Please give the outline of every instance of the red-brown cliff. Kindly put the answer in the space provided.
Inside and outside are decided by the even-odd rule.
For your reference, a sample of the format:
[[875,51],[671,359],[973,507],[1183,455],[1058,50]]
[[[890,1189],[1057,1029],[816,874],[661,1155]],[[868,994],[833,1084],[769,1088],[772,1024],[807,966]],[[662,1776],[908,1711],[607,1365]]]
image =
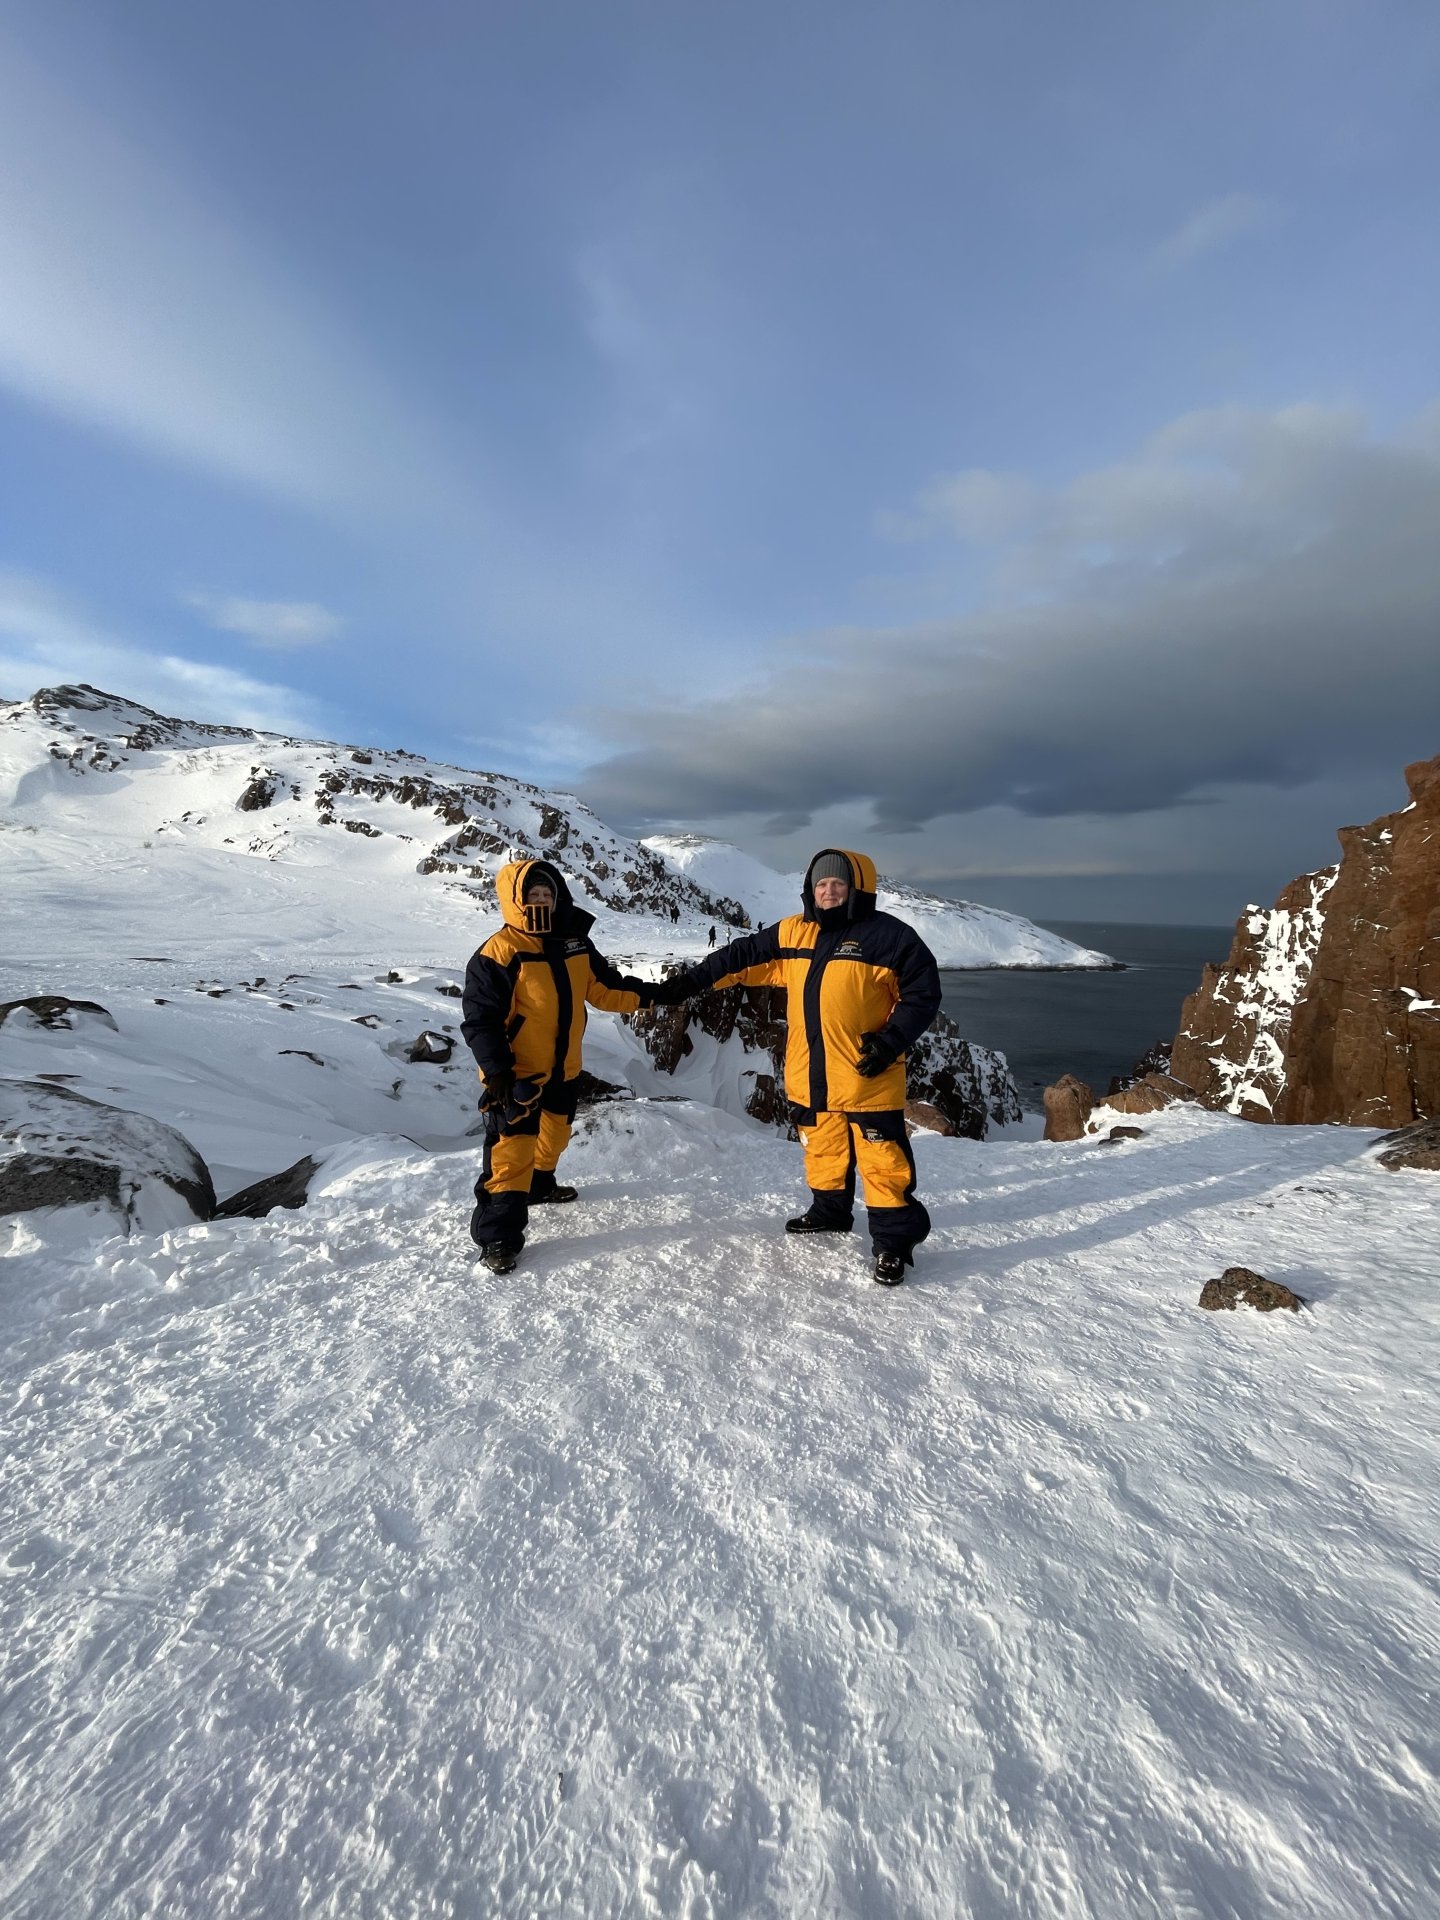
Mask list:
[[1291,882],[1269,912],[1251,908],[1240,918],[1227,964],[1207,968],[1200,987],[1184,1004],[1170,1070],[1208,1105],[1256,1119],[1292,1123],[1336,1122],[1394,1127],[1440,1114],[1440,761],[1439,757],[1406,768],[1410,804],[1365,826],[1340,830],[1340,864]]

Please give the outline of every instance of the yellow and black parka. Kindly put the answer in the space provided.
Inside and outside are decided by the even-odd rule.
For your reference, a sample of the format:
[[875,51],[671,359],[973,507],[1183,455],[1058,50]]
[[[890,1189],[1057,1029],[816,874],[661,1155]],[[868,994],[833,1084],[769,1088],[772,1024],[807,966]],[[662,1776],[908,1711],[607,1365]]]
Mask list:
[[[526,860],[505,865],[497,877],[497,893],[504,926],[480,946],[468,964],[464,986],[462,1031],[483,1076],[512,1069],[518,1078],[543,1082],[572,1079],[579,1073],[587,1004],[618,1012],[634,1012],[642,1003],[641,982],[622,976],[588,938],[595,917],[575,905],[565,880],[549,863]],[[554,910],[527,908],[523,898],[528,882],[545,878],[556,893]]]
[[[802,891],[803,911],[719,949],[684,977],[698,986],[768,985],[787,989],[786,1093],[793,1106],[806,1111],[876,1112],[904,1107],[906,1082],[904,1053],[934,1021],[942,999],[935,956],[909,924],[876,909],[877,870],[866,854],[826,848],[814,858],[838,851],[851,867],[851,890],[845,906],[822,911],[815,906],[811,860]],[[896,1057],[881,1073],[867,1079],[858,1070],[861,1037],[876,1032]]]

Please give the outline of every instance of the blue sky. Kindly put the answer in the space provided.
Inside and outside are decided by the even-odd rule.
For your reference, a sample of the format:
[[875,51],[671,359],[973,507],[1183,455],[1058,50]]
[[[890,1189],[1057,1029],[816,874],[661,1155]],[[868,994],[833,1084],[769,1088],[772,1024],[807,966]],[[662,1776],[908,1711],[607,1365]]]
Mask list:
[[1223,919],[1331,854],[1335,826],[1401,802],[1400,763],[1440,750],[1439,13],[1383,0],[825,4],[476,4],[343,0],[201,8],[178,0],[0,2],[0,693],[80,676],[174,710],[408,746],[582,790],[619,826],[676,823],[722,832],[782,866],[842,834],[894,873],[1045,916]]

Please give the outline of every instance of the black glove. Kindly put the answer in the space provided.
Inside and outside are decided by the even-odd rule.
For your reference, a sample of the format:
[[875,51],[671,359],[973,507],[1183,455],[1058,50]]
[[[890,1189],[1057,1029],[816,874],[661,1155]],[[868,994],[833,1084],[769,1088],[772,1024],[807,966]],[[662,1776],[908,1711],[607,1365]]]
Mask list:
[[861,1035],[858,1064],[858,1073],[866,1078],[876,1077],[885,1072],[898,1058],[899,1050],[882,1032],[868,1032]]
[[512,1127],[531,1115],[541,1099],[544,1088],[543,1082],[530,1078],[514,1079],[504,1113],[505,1124]]
[[496,1109],[503,1111],[511,1101],[515,1085],[514,1067],[500,1070],[484,1076],[484,1096],[480,1103],[481,1111]]

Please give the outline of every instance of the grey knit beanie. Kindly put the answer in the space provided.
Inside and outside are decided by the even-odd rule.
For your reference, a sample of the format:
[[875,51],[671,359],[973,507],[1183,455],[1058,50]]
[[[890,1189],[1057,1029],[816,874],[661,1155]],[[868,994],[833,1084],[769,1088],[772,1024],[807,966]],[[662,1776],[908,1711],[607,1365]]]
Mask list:
[[812,864],[809,877],[812,888],[824,879],[841,879],[850,887],[854,884],[850,862],[844,854],[837,852],[827,852],[818,856]]

